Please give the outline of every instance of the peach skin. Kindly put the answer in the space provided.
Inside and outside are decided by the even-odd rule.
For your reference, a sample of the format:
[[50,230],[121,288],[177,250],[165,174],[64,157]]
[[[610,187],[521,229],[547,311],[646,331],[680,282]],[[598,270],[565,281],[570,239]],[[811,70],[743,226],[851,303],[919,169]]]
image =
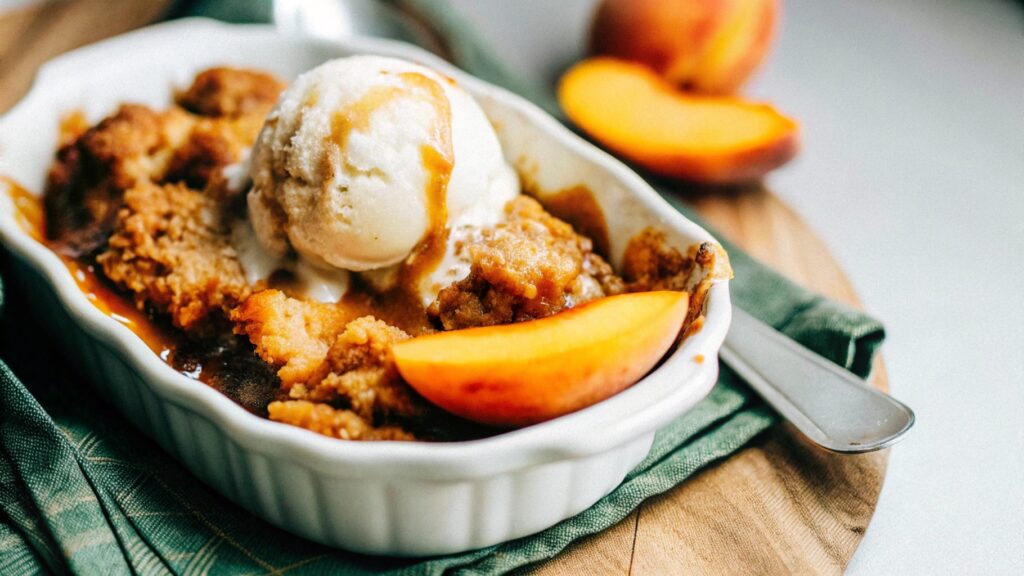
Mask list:
[[630,386],[652,369],[677,339],[688,309],[688,295],[683,292],[658,291],[619,295],[597,300],[546,318],[521,323],[437,333],[398,343],[392,349],[400,375],[427,400],[451,413],[473,421],[499,427],[526,426],[570,413],[605,399]]
[[713,184],[730,184],[756,180],[789,161],[798,150],[798,124],[769,105],[749,102],[738,98],[688,95],[678,90],[643,65],[610,58],[599,57],[579,62],[563,76],[558,87],[558,99],[568,118],[602,144],[639,165],[664,176]]
[[779,6],[778,0],[604,0],[598,8],[591,28],[590,49],[592,54],[612,56],[645,64],[676,86],[684,89],[711,94],[726,94],[736,92],[759,66],[767,54],[774,37]]

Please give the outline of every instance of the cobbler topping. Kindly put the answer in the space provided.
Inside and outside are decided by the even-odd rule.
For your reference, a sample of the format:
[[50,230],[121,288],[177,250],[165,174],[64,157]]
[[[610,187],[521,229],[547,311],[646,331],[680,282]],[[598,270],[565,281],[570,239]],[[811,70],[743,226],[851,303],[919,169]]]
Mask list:
[[132,294],[140,307],[151,306],[158,312],[168,314],[175,326],[187,330],[195,329],[212,315],[222,316],[243,301],[251,291],[229,239],[229,230],[219,204],[209,196],[180,184],[159,185],[147,182],[138,184],[125,193],[105,249],[96,258],[108,279]]
[[469,254],[472,262],[469,276],[441,291],[430,310],[446,330],[501,324],[545,317],[577,304],[623,291],[623,284],[603,259],[594,253],[590,240],[575,233],[571,226],[547,213],[535,199],[521,195],[506,206],[507,220],[467,240],[461,248]]
[[178,95],[177,102],[181,107],[198,115],[214,117],[234,117],[254,115],[261,117],[267,114],[286,85],[272,75],[264,72],[251,70],[217,67],[199,73],[186,91]]

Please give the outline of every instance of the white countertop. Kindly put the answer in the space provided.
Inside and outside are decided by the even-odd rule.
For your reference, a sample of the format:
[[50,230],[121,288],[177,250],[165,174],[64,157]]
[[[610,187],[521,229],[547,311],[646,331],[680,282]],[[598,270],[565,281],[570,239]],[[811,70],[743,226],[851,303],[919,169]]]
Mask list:
[[[950,573],[1024,574],[1024,5],[1007,0],[785,0],[782,28],[773,56],[747,93],[767,99],[802,121],[805,147],[796,161],[770,178],[770,187],[790,203],[825,240],[853,281],[867,309],[885,322],[889,337],[883,349],[893,392],[917,412],[917,426],[891,454],[889,470],[875,516],[849,568],[849,574],[927,574]],[[449,0],[476,24],[521,73],[549,73],[551,53],[567,52],[582,37],[591,0],[519,0]]]
[[889,337],[883,349],[894,394],[916,410],[917,426],[893,452],[877,511],[849,570],[850,574],[1024,574],[1024,220],[1024,6],[1006,1],[859,0],[855,2],[788,1],[778,51],[753,91],[769,96],[804,122],[805,150],[795,163],[772,180],[772,188],[793,205],[825,239],[854,282],[867,309],[884,321]]
[[850,567],[850,574],[1024,573],[1024,339],[1024,9],[1007,1],[901,1],[788,2],[784,28],[775,57],[754,89],[781,103],[805,123],[806,146],[800,160],[772,181],[773,187],[821,233],[853,280],[867,308],[885,322],[889,336],[884,351],[894,393],[917,411],[917,428],[891,453],[890,467],[874,518]]

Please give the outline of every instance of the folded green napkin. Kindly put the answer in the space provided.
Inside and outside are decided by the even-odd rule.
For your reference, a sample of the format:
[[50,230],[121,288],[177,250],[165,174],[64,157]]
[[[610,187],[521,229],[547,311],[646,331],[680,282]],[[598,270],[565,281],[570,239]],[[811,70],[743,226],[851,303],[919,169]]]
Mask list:
[[[602,531],[623,519],[645,499],[668,490],[705,466],[732,453],[778,420],[733,372],[724,367],[718,384],[707,398],[658,433],[649,456],[615,490],[586,511],[536,535],[482,550],[425,560],[378,559],[325,548],[273,528],[215,494],[91,393],[89,386],[53,351],[52,340],[25,309],[30,295],[0,288],[0,358],[0,416],[0,570],[5,574],[27,574],[41,571],[89,573],[307,573],[378,574],[501,573],[550,558],[580,537]],[[731,286],[735,303],[829,359],[865,377],[883,337],[882,325],[865,315],[804,290],[724,242],[731,255],[736,277]],[[471,72],[497,82],[508,76],[496,68],[499,64],[450,13],[434,22],[460,46],[461,64]],[[217,16],[238,20],[267,16],[266,4],[246,2],[199,2]],[[665,197],[690,218],[692,212],[671,195]],[[9,277],[9,255],[2,271]]]

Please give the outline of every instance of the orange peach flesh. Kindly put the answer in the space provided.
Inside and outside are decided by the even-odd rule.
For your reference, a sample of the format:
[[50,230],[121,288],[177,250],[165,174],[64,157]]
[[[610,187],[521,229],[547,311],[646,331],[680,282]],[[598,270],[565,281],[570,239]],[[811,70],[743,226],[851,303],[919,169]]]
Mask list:
[[631,385],[652,369],[677,339],[688,308],[688,294],[681,292],[658,291],[620,295],[601,299],[543,319],[514,324],[437,333],[396,344],[393,349],[398,370],[406,381],[429,401],[447,411],[473,421],[500,427],[516,427],[537,423],[584,408],[609,397]]
[[564,111],[573,122],[603,144],[640,165],[660,174],[701,182],[730,183],[756,179],[791,159],[797,149],[797,123],[768,105],[748,102],[738,98],[698,96],[683,94],[644,66],[610,58],[593,58],[577,64],[564,75],[559,85],[558,96]]

